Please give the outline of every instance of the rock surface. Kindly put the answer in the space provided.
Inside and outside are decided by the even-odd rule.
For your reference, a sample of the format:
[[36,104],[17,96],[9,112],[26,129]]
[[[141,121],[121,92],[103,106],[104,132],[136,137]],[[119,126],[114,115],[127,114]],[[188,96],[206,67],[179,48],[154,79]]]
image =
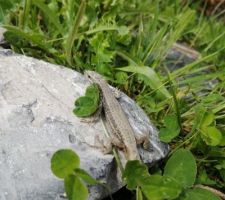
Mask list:
[[[50,160],[53,153],[59,149],[66,148],[72,149],[80,156],[81,162],[81,167],[88,171],[91,175],[98,179],[105,181],[111,187],[112,191],[118,190],[122,185],[120,181],[115,176],[117,172],[115,166],[112,154],[102,154],[102,144],[95,139],[104,136],[104,129],[101,122],[93,123],[84,123],[72,113],[74,106],[74,100],[85,93],[85,89],[89,83],[82,75],[70,69],[41,61],[25,56],[12,54],[9,50],[0,50],[0,200],[52,200],[61,199],[60,195],[64,192],[63,185],[63,181],[58,179],[51,173],[50,166]],[[157,131],[143,112],[130,98],[123,94],[119,101],[123,107],[136,134],[140,134],[147,131],[150,135],[151,148],[147,151],[139,147],[139,151],[144,163],[151,164],[163,158],[168,152],[168,147],[160,142],[158,138]],[[89,199],[101,199],[105,194],[102,188],[97,186],[89,188],[90,192]]]

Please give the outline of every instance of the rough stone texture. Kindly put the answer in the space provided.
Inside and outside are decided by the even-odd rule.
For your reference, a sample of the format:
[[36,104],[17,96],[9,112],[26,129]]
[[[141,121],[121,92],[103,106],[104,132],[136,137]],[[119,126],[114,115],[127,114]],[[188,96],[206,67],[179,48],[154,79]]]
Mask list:
[[168,69],[171,71],[173,71],[180,68],[184,67],[185,65],[190,63],[196,60],[202,56],[198,52],[193,49],[189,47],[184,44],[178,43],[174,43],[172,47],[169,50],[166,57],[167,65]]
[[[104,155],[101,150],[102,144],[96,139],[104,136],[104,129],[101,122],[93,123],[84,123],[72,113],[75,99],[84,94],[85,90],[89,83],[82,75],[70,69],[63,67],[54,65],[28,57],[13,54],[7,50],[0,50],[0,200],[52,200],[61,199],[59,195],[63,193],[63,181],[58,179],[51,173],[50,166],[50,160],[52,155],[56,150],[64,148],[70,148],[77,152],[81,160],[81,167],[88,171],[93,177],[107,182],[114,192],[122,186],[116,175],[115,163],[111,154]],[[152,164],[165,156],[168,151],[168,146],[160,143],[157,135],[157,131],[143,112],[130,98],[123,94],[119,101],[122,105],[136,134],[140,134],[147,131],[150,135],[151,148],[147,151],[139,147],[139,151],[144,162],[148,164]],[[89,199],[101,199],[105,194],[102,187],[91,187]]]

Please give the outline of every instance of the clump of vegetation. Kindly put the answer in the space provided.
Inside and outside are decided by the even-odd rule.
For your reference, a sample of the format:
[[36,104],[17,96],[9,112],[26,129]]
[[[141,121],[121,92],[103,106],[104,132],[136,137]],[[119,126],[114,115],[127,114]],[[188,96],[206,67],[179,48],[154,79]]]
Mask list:
[[[195,159],[189,150],[179,149],[170,157],[165,166],[163,174],[156,174],[150,175],[147,166],[141,163],[138,160],[134,161],[128,161],[123,172],[122,173],[124,182],[129,190],[136,191],[136,200],[141,200],[145,198],[150,200],[155,199],[159,200],[164,199],[170,200],[174,199],[181,200],[203,199],[214,200],[219,200],[222,193],[216,190],[210,190],[207,188],[202,187],[198,185],[194,185],[196,181],[197,167]],[[51,169],[56,176],[64,180],[64,184],[66,195],[69,200],[84,200],[88,198],[88,192],[87,185],[95,185],[99,184],[108,189],[104,184],[94,179],[84,170],[79,168],[79,158],[77,154],[68,149],[63,149],[56,152],[51,159]]]
[[[192,152],[197,166],[196,183],[223,191],[225,187],[225,101],[224,90],[225,73],[224,69],[225,59],[225,29],[223,19],[224,10],[209,17],[204,16],[204,6],[200,11],[198,3],[186,1],[145,0],[141,1],[132,0],[128,2],[123,0],[78,0],[74,1],[54,0],[10,0],[6,1],[0,0],[0,21],[7,30],[4,37],[13,50],[20,53],[69,67],[81,72],[87,69],[94,70],[103,75],[113,84],[131,96],[145,111],[159,129],[161,140],[170,144],[172,149],[170,153],[171,159],[180,147]],[[175,42],[184,43],[196,49],[199,53],[198,59],[172,70],[170,66],[177,66],[177,60],[167,60],[168,53]],[[165,175],[167,165],[162,163],[156,170],[162,169]]]

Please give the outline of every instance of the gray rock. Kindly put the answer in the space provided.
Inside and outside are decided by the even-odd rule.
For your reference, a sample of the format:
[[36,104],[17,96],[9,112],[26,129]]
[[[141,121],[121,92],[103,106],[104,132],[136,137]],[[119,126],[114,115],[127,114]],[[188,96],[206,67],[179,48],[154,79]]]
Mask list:
[[[122,187],[112,154],[102,154],[102,143],[96,139],[104,137],[104,129],[101,122],[93,123],[84,123],[72,113],[74,106],[74,100],[85,93],[85,89],[89,84],[87,80],[79,73],[67,68],[51,64],[25,56],[12,54],[5,50],[0,50],[0,200],[52,200],[61,199],[60,195],[64,193],[63,181],[57,178],[51,173],[50,164],[50,160],[53,153],[59,149],[66,148],[72,149],[80,156],[81,162],[81,167],[88,171],[92,176],[99,180],[105,181],[110,186],[112,193]],[[151,148],[147,151],[139,147],[140,154],[144,162],[150,165],[163,158],[168,152],[168,146],[160,142],[158,138],[157,131],[142,110],[128,97],[124,93],[119,100],[123,107],[136,134],[141,134],[147,131],[150,135]],[[89,187],[90,192],[89,199],[100,199],[107,194],[101,186]]]
[[185,65],[190,63],[200,58],[201,56],[201,54],[194,49],[184,44],[178,43],[174,43],[170,49],[169,50],[166,57],[167,65],[168,69],[171,71],[173,71],[180,68],[184,67]]

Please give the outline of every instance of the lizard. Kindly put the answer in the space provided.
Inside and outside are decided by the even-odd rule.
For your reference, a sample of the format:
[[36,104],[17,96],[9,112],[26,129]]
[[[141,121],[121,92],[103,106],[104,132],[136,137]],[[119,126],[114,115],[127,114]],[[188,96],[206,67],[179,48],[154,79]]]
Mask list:
[[115,96],[107,83],[102,77],[101,75],[93,71],[85,71],[85,76],[92,82],[98,85],[99,88],[101,92],[102,99],[101,101],[104,111],[105,118],[107,131],[108,131],[111,138],[111,143],[124,151],[126,160],[140,160],[140,158],[137,147],[137,143],[141,143],[143,142],[145,148],[147,148],[149,142],[148,137],[140,139],[142,140],[136,142],[135,134],[121,106],[115,97]]

